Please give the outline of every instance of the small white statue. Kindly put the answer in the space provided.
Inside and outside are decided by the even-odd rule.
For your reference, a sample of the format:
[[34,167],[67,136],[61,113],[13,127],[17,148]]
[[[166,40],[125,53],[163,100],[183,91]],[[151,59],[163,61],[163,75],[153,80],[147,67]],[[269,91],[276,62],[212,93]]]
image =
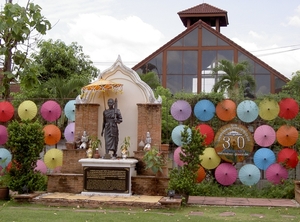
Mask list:
[[86,132],[87,131],[84,131],[82,137],[81,138],[81,142],[80,149],[86,149],[88,144],[89,138]]
[[144,151],[150,150],[151,146],[151,141],[150,132],[147,132],[146,135],[145,145],[146,144],[144,147]]

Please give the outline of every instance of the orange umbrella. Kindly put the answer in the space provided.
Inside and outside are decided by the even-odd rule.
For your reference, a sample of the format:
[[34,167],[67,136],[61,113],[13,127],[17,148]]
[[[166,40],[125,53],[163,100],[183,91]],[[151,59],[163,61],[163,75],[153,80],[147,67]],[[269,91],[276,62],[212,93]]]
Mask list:
[[44,133],[44,140],[47,145],[54,145],[58,143],[60,141],[61,137],[61,133],[60,129],[56,126],[52,124],[48,124],[50,125],[46,125],[43,129]]
[[272,120],[276,118],[278,116],[279,112],[280,109],[278,104],[275,100],[271,99],[268,99],[266,98],[260,102],[259,105],[259,115],[262,119],[267,120]]
[[298,138],[298,132],[296,128],[292,126],[287,125],[283,125],[277,130],[276,135],[277,141],[283,146],[291,146],[295,144]]
[[218,103],[216,107],[216,114],[218,117],[220,119],[224,121],[229,121],[236,117],[236,106],[235,102],[229,99],[225,99]]
[[206,175],[205,169],[201,166],[200,166],[197,172],[197,178],[196,179],[197,183],[199,183],[203,181],[205,179]]

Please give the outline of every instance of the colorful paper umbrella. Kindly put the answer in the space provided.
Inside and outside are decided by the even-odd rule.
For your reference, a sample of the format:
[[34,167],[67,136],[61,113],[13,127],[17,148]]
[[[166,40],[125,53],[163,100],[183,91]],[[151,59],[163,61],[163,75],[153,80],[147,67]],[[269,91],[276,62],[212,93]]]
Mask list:
[[229,99],[225,99],[218,103],[216,107],[216,114],[218,117],[220,119],[224,121],[230,121],[236,117],[236,106],[235,102]]
[[41,107],[40,112],[43,118],[48,121],[50,122],[55,121],[60,117],[61,113],[61,108],[59,104],[55,101],[50,100],[45,102],[44,102]]
[[6,143],[8,139],[8,132],[6,127],[2,125],[0,125],[0,145],[2,145]]
[[63,158],[63,152],[61,150],[54,148],[52,148],[45,153],[44,158],[44,162],[49,169],[53,169],[57,167],[62,166]]
[[298,134],[299,136],[297,129],[293,126],[286,125],[282,125],[277,131],[276,134],[277,142],[283,146],[291,146],[295,144],[298,138]]
[[190,116],[192,111],[192,109],[190,105],[187,101],[183,100],[178,100],[174,102],[171,107],[171,114],[175,120],[176,119],[178,121],[183,121],[187,120]]
[[204,99],[197,102],[194,108],[194,113],[198,120],[199,119],[201,121],[208,121],[214,117],[215,113],[215,107],[213,103],[209,100]]
[[200,166],[197,172],[197,176],[196,181],[198,183],[200,183],[205,179],[206,175],[205,169],[201,166]]
[[52,124],[50,124],[43,127],[44,134],[44,139],[46,144],[49,145],[54,145],[58,143],[60,141],[61,137],[61,133],[60,129],[56,126]]
[[218,182],[223,185],[226,186],[233,184],[236,181],[237,177],[237,171],[235,167],[232,164],[228,163],[222,163],[216,168],[215,173],[215,177]]
[[[185,125],[179,125],[175,127],[172,132],[171,136],[174,143],[178,146],[182,146],[183,141],[182,140],[181,133],[185,131],[184,130]],[[187,131],[190,136],[191,134],[191,129],[189,128],[188,127]]]
[[278,116],[280,108],[279,107],[278,102],[272,99],[270,99],[264,98],[259,104],[259,115],[262,119],[267,120],[272,120],[276,118]]
[[254,163],[258,168],[262,170],[266,170],[270,165],[276,162],[276,158],[274,152],[271,150],[267,148],[259,148],[254,154],[254,158],[253,156]]
[[199,130],[200,134],[204,135],[205,137],[205,145],[209,145],[214,139],[214,132],[211,126],[210,126],[206,124],[200,124],[196,126],[196,129]]
[[47,167],[45,163],[41,160],[37,160],[36,166],[34,170],[37,171],[41,172],[42,174],[46,174],[47,172]]
[[297,165],[299,160],[298,159],[298,155],[296,151],[290,148],[282,148],[284,149],[280,150],[277,156],[277,161],[278,163],[282,163],[286,168],[295,168]]
[[8,150],[4,148],[0,148],[0,165],[3,169],[4,168],[11,162],[12,156],[9,150]]
[[287,179],[288,177],[288,170],[281,165],[277,163],[274,163],[267,168],[266,172],[266,176],[267,180],[273,183],[274,184],[279,184],[283,182],[283,180]]
[[0,104],[0,122],[6,122],[8,121],[13,117],[14,113],[14,108],[12,104],[10,102],[6,101],[1,101]]
[[262,125],[258,127],[257,127],[255,131],[254,132],[254,139],[256,143],[260,146],[264,147],[268,147],[272,145],[275,141],[276,137],[276,133],[274,129],[271,126],[267,125]]
[[242,166],[239,171],[238,175],[241,182],[246,185],[251,186],[257,183],[260,179],[260,172],[258,168],[255,165],[251,164],[247,164],[243,166]]
[[74,142],[75,138],[75,123],[73,122],[71,123],[69,123],[66,127],[64,131],[64,135],[65,139],[69,142]]
[[220,164],[221,160],[221,159],[216,152],[214,148],[209,147],[204,149],[202,156],[201,154],[199,157],[201,161],[201,165],[206,169],[214,169]]
[[36,116],[37,112],[37,107],[35,103],[29,100],[26,100],[21,103],[18,108],[18,113],[19,117],[23,120],[31,120]]
[[181,167],[182,165],[183,167],[184,163],[180,158],[180,154],[181,152],[184,156],[184,154],[181,148],[181,147],[177,147],[174,152],[173,157],[174,157],[174,161],[177,165]]
[[71,101],[68,101],[64,108],[64,111],[67,118],[71,121],[75,121],[75,102],[77,101],[73,100],[69,100]]
[[238,104],[237,109],[237,115],[238,117],[241,121],[249,123],[254,121],[258,116],[258,107],[254,101],[250,100],[245,100]]
[[279,103],[280,110],[279,115],[279,117],[286,119],[292,119],[296,117],[299,111],[299,106],[297,102],[294,99],[290,98],[284,98],[286,99],[282,99]]

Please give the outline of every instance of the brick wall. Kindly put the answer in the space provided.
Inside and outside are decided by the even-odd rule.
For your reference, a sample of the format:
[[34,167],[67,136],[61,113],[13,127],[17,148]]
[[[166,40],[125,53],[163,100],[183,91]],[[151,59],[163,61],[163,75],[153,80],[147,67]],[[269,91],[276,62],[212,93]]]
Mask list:
[[145,176],[134,176],[136,177],[132,177],[132,193],[136,195],[140,195],[159,196],[166,196],[167,194],[167,190],[168,186],[169,178],[165,177]]
[[81,193],[83,190],[83,174],[71,174],[58,173],[54,174],[50,174],[48,175],[47,192],[54,192],[73,193]]
[[151,143],[152,145],[156,145],[159,147],[161,143],[161,104],[137,104],[138,108],[138,128],[137,143],[138,145],[141,140],[144,141],[147,134],[145,133],[150,132],[151,139],[152,139]]
[[61,170],[62,173],[70,173],[81,174],[83,173],[83,169],[82,165],[78,162],[79,159],[86,158],[86,150],[84,149],[63,149],[63,164]]

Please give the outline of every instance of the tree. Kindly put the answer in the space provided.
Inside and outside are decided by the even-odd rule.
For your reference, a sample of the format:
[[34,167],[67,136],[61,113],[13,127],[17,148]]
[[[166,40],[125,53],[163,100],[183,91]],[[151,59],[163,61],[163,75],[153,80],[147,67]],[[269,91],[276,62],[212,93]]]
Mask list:
[[[249,65],[246,61],[235,64],[227,60],[221,60],[217,66],[213,70],[213,75],[215,75],[218,80],[213,87],[213,91],[216,92],[228,93],[229,98],[237,98],[241,94],[245,94],[247,90],[249,94],[244,97],[249,97],[254,96],[250,94],[255,88],[256,84],[254,79],[249,70]],[[225,72],[220,75],[219,71]]]
[[155,90],[158,86],[161,86],[158,75],[154,72],[150,72],[143,74],[139,74],[140,78],[149,85],[151,89]]
[[36,68],[39,70],[40,74],[38,78],[41,82],[45,82],[52,78],[56,78],[67,79],[74,75],[80,76],[89,81],[97,77],[99,71],[94,65],[93,67],[93,62],[89,58],[89,56],[84,54],[82,46],[80,46],[75,42],[71,43],[70,45],[66,45],[63,41],[59,40],[54,41],[50,39],[51,40],[46,41],[44,40],[38,43],[38,52],[31,55],[34,62],[28,67],[30,72],[30,68]]
[[285,93],[293,98],[298,99],[296,100],[300,101],[300,92],[299,88],[300,82],[300,70],[299,70],[292,74],[292,78],[287,84],[282,87],[282,93]]
[[28,56],[30,49],[37,40],[39,35],[45,35],[47,30],[51,30],[51,25],[49,21],[45,19],[45,17],[41,15],[41,7],[32,3],[28,0],[26,7],[22,7],[18,4],[6,3],[4,8],[0,13],[0,56],[1,66],[3,66],[3,78],[0,86],[0,91],[3,99],[7,100],[10,94],[10,82],[19,80],[20,77],[23,77],[24,83],[26,85],[31,85],[37,82],[37,70],[32,69],[30,73],[25,73],[29,76],[23,76],[22,70],[27,67],[30,62]]

